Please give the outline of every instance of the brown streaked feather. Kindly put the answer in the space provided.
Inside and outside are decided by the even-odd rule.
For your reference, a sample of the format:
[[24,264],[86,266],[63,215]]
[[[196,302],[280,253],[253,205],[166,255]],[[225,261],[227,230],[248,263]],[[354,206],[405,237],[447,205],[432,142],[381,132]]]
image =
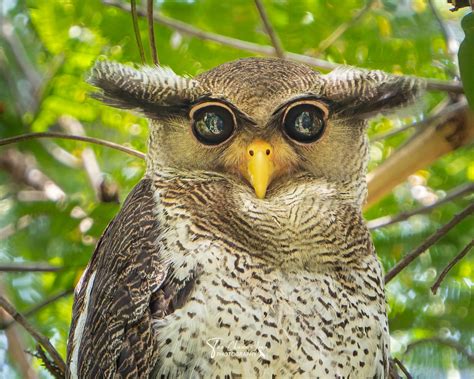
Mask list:
[[152,308],[149,304],[166,277],[166,266],[161,262],[156,242],[160,232],[158,223],[154,214],[155,202],[153,198],[152,182],[145,178],[134,189],[127,198],[121,211],[109,225],[98,244],[75,299],[71,329],[68,345],[68,366],[71,362],[75,334],[80,315],[85,311],[84,299],[90,278],[95,272],[95,279],[91,290],[86,319],[81,339],[78,356],[78,377],[83,378],[129,378],[148,377],[158,356],[157,338],[152,326],[153,313],[163,308],[155,300]]
[[381,113],[389,113],[414,101],[425,88],[426,82],[422,79],[416,77],[392,75],[382,71],[376,70],[366,70],[348,66],[338,68],[326,75],[322,76],[322,83],[321,94],[333,103],[332,110],[339,118],[367,119]]
[[144,66],[137,70],[131,67],[114,62],[104,61],[97,61],[91,70],[88,82],[100,90],[91,95],[107,104],[118,108],[134,110],[152,119],[159,119],[178,114],[186,114],[190,103],[206,93],[196,80],[176,75],[171,69],[163,67],[150,67]]

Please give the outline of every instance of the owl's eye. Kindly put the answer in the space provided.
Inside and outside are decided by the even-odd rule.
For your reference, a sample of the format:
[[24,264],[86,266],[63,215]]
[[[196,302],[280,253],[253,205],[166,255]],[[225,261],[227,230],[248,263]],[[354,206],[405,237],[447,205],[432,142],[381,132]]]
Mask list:
[[220,105],[209,105],[193,111],[191,115],[193,122],[193,132],[198,140],[202,143],[208,145],[217,145],[227,140],[233,133],[235,126],[234,118],[230,110]]
[[311,143],[316,141],[322,137],[326,126],[326,114],[323,109],[310,103],[301,103],[292,106],[287,111],[284,117],[284,132],[292,139],[301,143]]

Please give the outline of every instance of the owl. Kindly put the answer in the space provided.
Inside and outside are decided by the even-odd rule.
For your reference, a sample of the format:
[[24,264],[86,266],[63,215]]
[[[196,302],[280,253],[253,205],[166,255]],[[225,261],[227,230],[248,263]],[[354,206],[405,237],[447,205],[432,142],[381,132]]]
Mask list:
[[323,75],[306,66],[281,59],[246,58],[221,65],[193,78],[179,76],[163,67],[134,68],[117,63],[99,60],[92,70],[89,82],[99,90],[93,95],[108,105],[138,112],[149,120],[150,129],[145,177],[132,190],[119,213],[107,227],[75,291],[73,315],[68,344],[68,376],[74,378],[383,378],[388,376],[389,337],[382,271],[361,212],[367,194],[366,173],[368,157],[367,118],[409,103],[422,91],[423,83],[417,79],[351,68],[340,68]]

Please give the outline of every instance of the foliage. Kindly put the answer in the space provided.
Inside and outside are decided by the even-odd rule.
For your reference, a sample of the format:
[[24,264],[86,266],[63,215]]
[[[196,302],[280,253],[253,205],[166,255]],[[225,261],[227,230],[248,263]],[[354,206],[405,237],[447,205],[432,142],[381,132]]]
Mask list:
[[[140,60],[129,14],[99,1],[49,0],[8,1],[0,3],[0,27],[4,30],[0,43],[0,138],[35,131],[59,131],[58,118],[66,114],[81,121],[88,136],[114,141],[142,151],[146,150],[147,123],[130,114],[105,107],[87,96],[89,88],[84,79],[92,63],[100,57],[135,64]],[[119,204],[99,202],[84,169],[63,164],[52,150],[60,147],[80,161],[85,147],[94,150],[102,172],[120,188],[120,202],[144,173],[144,162],[114,150],[73,141],[54,140],[54,145],[37,140],[21,143],[13,148],[34,158],[36,171],[28,172],[30,176],[42,172],[66,194],[63,200],[33,200],[32,187],[25,184],[25,178],[16,178],[5,170],[0,171],[0,263],[40,262],[63,267],[62,271],[51,273],[5,273],[0,276],[0,288],[21,312],[49,297],[73,286],[90,258],[95,242],[119,208]],[[472,218],[463,222],[392,281],[387,287],[393,355],[403,360],[414,377],[473,377],[474,370],[465,353],[431,340],[415,346],[406,353],[407,346],[417,340],[434,337],[456,341],[472,355],[474,346],[472,327],[473,304],[471,300],[474,262],[474,255],[468,255],[452,270],[436,295],[431,294],[430,287],[441,270],[473,237],[474,224]],[[456,68],[439,24],[424,0],[376,1],[368,12],[319,56],[328,61],[438,79],[450,79]],[[317,53],[319,44],[365,5],[364,1],[277,0],[263,2],[286,51],[311,55]],[[450,154],[419,172],[366,212],[367,220],[394,214],[428,204],[445,195],[446,191],[474,179],[472,148],[464,148]],[[251,0],[219,1],[215,0],[177,1],[155,0],[156,12],[208,31],[260,44],[270,44],[257,12]],[[252,55],[247,52],[189,36],[156,24],[157,45],[161,64],[172,67],[178,74],[194,75],[226,61]],[[472,195],[445,204],[433,211],[372,232],[376,248],[386,270],[474,199]],[[64,355],[73,298],[70,294],[34,313],[29,319]],[[375,136],[422,118],[447,96],[440,92],[427,94],[422,104],[399,117],[378,119],[370,125],[369,136]],[[413,128],[371,145],[371,170],[380,164],[413,133]],[[20,377],[19,369],[7,354],[6,333],[0,333],[0,377]],[[449,13],[446,2],[439,0],[436,4],[443,22],[456,38],[463,38],[459,23],[463,12]],[[35,358],[33,364],[40,377],[49,377]],[[145,47],[147,27],[142,18],[139,24]],[[30,337],[21,333],[29,350],[35,347]],[[17,53],[7,37],[8,33],[16,37]],[[0,157],[7,149],[1,147]]]

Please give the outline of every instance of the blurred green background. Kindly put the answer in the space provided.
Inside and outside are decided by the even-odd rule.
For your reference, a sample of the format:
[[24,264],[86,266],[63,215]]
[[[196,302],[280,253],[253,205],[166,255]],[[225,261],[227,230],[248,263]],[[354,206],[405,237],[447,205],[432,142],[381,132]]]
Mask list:
[[[29,319],[64,355],[72,304],[71,289],[90,258],[96,241],[120,207],[120,203],[100,201],[83,165],[84,158],[96,161],[111,193],[122,201],[144,172],[144,161],[108,148],[74,141],[56,140],[36,140],[0,148],[0,267],[50,265],[62,268],[54,272],[0,272],[0,290],[21,312],[29,312]],[[140,61],[129,13],[98,1],[60,0],[39,1],[0,0],[0,138],[29,132],[54,131],[63,132],[78,120],[86,135],[116,142],[141,151],[146,151],[147,124],[131,114],[106,107],[87,97],[90,88],[84,81],[91,64],[99,57],[136,64]],[[370,1],[371,8],[323,52],[317,48],[339,26],[351,20],[368,2],[364,1],[275,0],[263,2],[286,51],[310,55],[332,62],[438,79],[453,79],[456,74],[455,52],[463,36],[459,21],[467,11],[451,13],[445,0],[432,1],[445,29],[444,33],[427,0],[390,0]],[[413,376],[423,378],[474,378],[473,357],[474,339],[472,294],[474,254],[468,255],[451,271],[435,296],[429,288],[445,265],[473,239],[474,223],[471,218],[464,221],[393,280],[387,287],[393,356],[402,360]],[[447,191],[474,180],[474,153],[471,145],[447,155],[412,176],[364,214],[369,220],[431,204],[446,195]],[[208,31],[264,45],[270,44],[253,1],[192,0],[186,1],[155,0],[155,12]],[[253,55],[249,52],[198,39],[156,23],[156,38],[161,65],[169,66],[178,74],[194,75],[226,61]],[[386,270],[474,199],[471,189],[470,195],[455,199],[425,215],[417,215],[405,221],[372,231],[375,245]],[[20,342],[20,356],[23,348],[34,350],[33,340],[19,327],[5,329],[5,314],[0,333],[0,378],[15,378],[27,375],[13,350],[12,341]],[[423,119],[438,104],[449,98],[445,93],[433,92],[425,95],[421,103],[398,117],[380,118],[372,122],[369,131],[371,138]],[[414,133],[414,127],[371,144],[371,170],[379,165]],[[29,377],[50,377],[37,360],[26,355],[32,368]],[[140,27],[146,48],[148,43],[146,22],[140,18]],[[57,295],[58,299],[38,309],[33,308]]]

